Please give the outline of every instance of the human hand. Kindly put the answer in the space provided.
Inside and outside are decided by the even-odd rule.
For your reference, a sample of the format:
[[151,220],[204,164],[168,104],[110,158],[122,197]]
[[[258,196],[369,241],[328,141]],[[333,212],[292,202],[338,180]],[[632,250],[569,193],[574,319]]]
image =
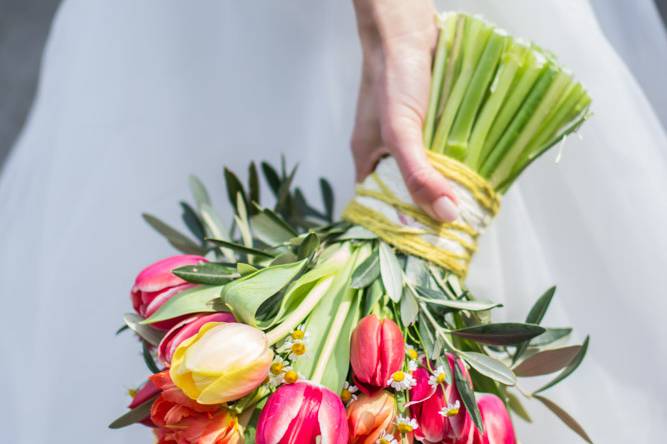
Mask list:
[[362,180],[374,170],[376,164],[383,155],[390,154],[396,159],[402,175],[415,203],[432,217],[441,221],[453,221],[458,216],[457,199],[448,181],[429,164],[422,139],[422,127],[428,104],[431,75],[432,55],[437,41],[436,12],[431,0],[354,0],[359,33],[363,52],[363,65],[356,117],[351,143],[358,181]]

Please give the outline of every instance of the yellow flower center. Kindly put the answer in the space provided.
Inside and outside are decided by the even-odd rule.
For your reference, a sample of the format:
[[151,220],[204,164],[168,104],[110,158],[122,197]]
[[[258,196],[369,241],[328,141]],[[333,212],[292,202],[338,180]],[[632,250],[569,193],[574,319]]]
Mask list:
[[284,374],[284,382],[288,384],[290,384],[295,383],[298,379],[298,375],[296,371],[292,370],[289,371]]
[[347,403],[352,397],[352,394],[349,390],[344,388],[341,392],[340,396],[343,402],[343,403]]
[[380,438],[378,441],[379,444],[390,444],[390,441],[388,439],[384,438]]
[[405,423],[401,423],[397,424],[397,426],[398,430],[402,433],[409,433],[413,431],[413,427],[409,424]]
[[406,353],[408,357],[412,360],[416,360],[418,357],[417,351],[415,349],[409,348]]
[[460,409],[458,408],[451,408],[446,411],[446,416],[449,417],[454,416],[458,414]]
[[291,337],[295,340],[300,340],[304,339],[305,335],[305,332],[297,329],[298,330],[294,330],[291,334]]
[[300,356],[304,354],[306,350],[306,347],[304,343],[298,342],[299,343],[294,343],[291,347],[291,352],[296,355]]
[[402,371],[396,371],[392,376],[393,381],[398,382],[402,382],[405,378],[406,374]]
[[271,365],[270,370],[273,375],[279,375],[282,371],[284,367],[283,363],[279,362],[275,362]]
[[446,382],[446,375],[443,373],[439,373],[436,378],[436,381],[440,384]]
[[136,396],[137,392],[137,390],[135,389],[129,389],[128,392],[129,396],[133,398]]

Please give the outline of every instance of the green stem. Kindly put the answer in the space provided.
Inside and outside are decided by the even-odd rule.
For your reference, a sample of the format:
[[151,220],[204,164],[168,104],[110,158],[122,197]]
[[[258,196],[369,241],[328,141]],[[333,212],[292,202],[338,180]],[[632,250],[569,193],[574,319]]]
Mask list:
[[433,137],[433,130],[443,84],[447,54],[447,34],[441,26],[433,66],[433,72],[431,82],[429,104],[424,126],[423,139],[425,147],[430,147]]
[[326,370],[339,338],[340,333],[346,320],[348,314],[352,306],[354,297],[342,301],[337,310],[333,321],[330,327],[327,338],[324,344],[321,352],[319,356],[317,365],[310,379],[313,383],[320,383]]

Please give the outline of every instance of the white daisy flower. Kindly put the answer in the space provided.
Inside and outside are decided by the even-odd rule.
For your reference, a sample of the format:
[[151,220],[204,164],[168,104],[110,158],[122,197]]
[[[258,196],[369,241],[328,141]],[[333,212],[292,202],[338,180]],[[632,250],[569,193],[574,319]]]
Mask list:
[[438,366],[431,376],[429,378],[429,383],[432,387],[436,387],[441,384],[448,383],[447,378],[447,374],[443,366]]
[[445,417],[449,417],[454,416],[458,414],[460,410],[460,401],[457,400],[455,403],[448,403],[447,405],[443,407],[439,413],[441,416]]
[[357,399],[357,395],[358,389],[355,385],[349,384],[349,382],[345,381],[344,386],[341,392],[340,396],[344,404],[347,404]]
[[376,442],[376,444],[398,444],[398,442],[393,435],[390,434],[386,432],[384,432],[379,438]]
[[414,347],[410,345],[406,345],[405,347],[405,351],[406,355],[410,360],[415,361],[417,360],[419,356],[417,351]]
[[410,373],[404,372],[399,370],[393,373],[391,377],[387,382],[392,388],[398,391],[408,390],[416,385],[416,381],[414,377]]
[[418,365],[417,361],[413,360],[410,360],[408,363],[408,369],[410,373],[412,373],[416,371],[418,367]]
[[410,433],[414,431],[419,427],[417,423],[416,419],[408,417],[400,416],[396,419],[396,425],[398,429],[401,433]]
[[292,369],[288,361],[279,356],[275,356],[269,370],[269,382],[271,386],[276,387],[283,383],[285,374]]

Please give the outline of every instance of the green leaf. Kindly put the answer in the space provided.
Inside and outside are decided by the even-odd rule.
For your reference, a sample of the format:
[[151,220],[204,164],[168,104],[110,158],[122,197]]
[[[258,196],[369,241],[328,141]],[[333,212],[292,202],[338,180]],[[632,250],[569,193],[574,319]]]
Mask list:
[[[205,203],[201,203],[199,211],[202,222],[208,237],[218,239],[229,240],[226,229],[220,217],[213,207]],[[236,260],[232,250],[225,248],[220,248],[219,250],[227,260],[232,261]]]
[[408,326],[414,323],[417,319],[419,312],[419,307],[416,296],[413,289],[408,284],[404,288],[404,293],[401,298],[400,303],[400,310],[401,320],[404,326]]
[[262,162],[261,165],[262,171],[267,182],[271,190],[276,198],[278,197],[278,192],[280,188],[281,181],[279,176],[275,169],[267,162]]
[[371,255],[355,269],[352,275],[351,287],[355,289],[365,288],[379,278],[380,274],[380,263],[377,249],[373,249]]
[[556,372],[569,365],[579,352],[581,348],[580,344],[553,349],[540,351],[530,356],[514,367],[514,371],[518,377],[527,377],[540,376]]
[[420,337],[422,344],[421,344],[428,359],[432,359],[435,358],[434,353],[434,348],[436,340],[432,330],[428,326],[429,324],[427,319],[423,313],[420,313],[418,317],[419,321],[417,325]]
[[532,424],[532,419],[527,411],[517,396],[512,393],[508,391],[506,394],[507,399],[509,408],[521,418],[527,422]]
[[127,327],[136,333],[140,337],[153,346],[158,346],[165,333],[162,331],[148,325],[142,324],[143,318],[135,313],[126,313],[124,316],[124,321]]
[[320,240],[318,235],[310,231],[303,239],[298,248],[297,254],[300,259],[311,258],[315,254],[318,249],[320,245]]
[[324,205],[326,217],[329,222],[333,222],[334,202],[334,195],[333,190],[329,182],[324,178],[320,178],[320,188]]
[[[487,311],[498,307],[502,307],[503,305],[499,303],[488,302],[484,301],[452,300],[442,299],[436,299],[421,297],[419,297],[420,300],[429,304],[443,306],[455,310],[464,310],[474,312],[483,311]],[[419,293],[424,291],[424,289],[419,289],[418,287],[417,292]]]
[[211,206],[211,202],[210,197],[205,187],[199,178],[193,175],[189,176],[189,186],[197,208],[200,209],[203,204]]
[[512,386],[516,384],[516,377],[511,369],[502,362],[494,358],[484,354],[475,352],[461,352],[461,357],[480,373],[500,383],[508,386]]
[[157,399],[157,395],[141,404],[135,408],[127,412],[112,422],[108,427],[111,429],[119,429],[136,423],[150,416],[151,409],[153,402]]
[[492,345],[514,345],[533,338],[543,333],[545,328],[532,324],[510,323],[497,323],[495,324],[487,324],[476,326],[463,328],[450,332],[453,334],[460,337],[473,340],[483,344]]
[[147,367],[153,374],[159,373],[161,370],[156,363],[154,358],[149,347],[149,344],[145,341],[143,341],[142,346],[142,356]]
[[147,223],[166,238],[173,247],[186,254],[191,254],[202,255],[206,253],[204,249],[193,241],[169,225],[163,222],[155,216],[145,213],[141,215]]
[[259,269],[249,264],[241,262],[237,262],[236,267],[237,271],[241,276],[245,276],[258,270]]
[[548,345],[553,343],[561,339],[570,335],[572,331],[572,328],[546,328],[546,332],[536,337],[529,342],[529,347],[540,347]]
[[419,259],[413,256],[408,256],[407,259],[405,269],[405,277],[407,282],[411,284],[415,288],[428,285],[429,277],[429,273],[422,260]]
[[195,313],[215,312],[213,305],[213,301],[219,297],[221,292],[222,286],[199,286],[184,291],[174,296],[165,303],[149,318],[141,322],[143,324],[151,324],[157,322],[182,316],[183,315]]
[[184,222],[190,231],[199,241],[203,243],[204,238],[206,237],[204,228],[201,221],[199,217],[193,208],[185,202],[181,202],[180,204],[183,211],[181,216]]
[[[552,286],[537,300],[529,312],[526,319],[526,323],[537,324],[539,325],[543,319],[554,296],[555,295],[556,287]],[[513,357],[513,363],[517,362],[519,358],[523,355],[528,347],[528,342],[519,345]]]
[[238,206],[237,195],[240,194],[243,201],[246,206],[248,202],[242,183],[238,178],[232,171],[227,168],[224,168],[224,177],[229,201],[235,211],[238,211]]
[[539,393],[550,388],[554,386],[566,378],[576,370],[579,366],[583,360],[587,352],[589,344],[589,337],[587,337],[576,355],[569,364],[556,378],[534,392],[535,393]]
[[251,162],[248,172],[248,181],[249,199],[250,207],[249,209],[251,214],[255,214],[256,210],[256,206],[252,204],[259,204],[260,200],[260,195],[259,180],[256,166],[254,162]]
[[241,253],[270,258],[276,257],[271,253],[266,252],[262,250],[256,249],[232,242],[220,239],[207,238],[206,240],[215,244]]
[[377,239],[377,235],[366,229],[357,225],[353,226],[335,240],[373,240]]
[[551,400],[541,395],[534,395],[534,398],[538,400],[557,416],[572,430],[579,435],[582,439],[588,443],[593,444],[591,439],[580,424],[569,414],[554,402]]
[[454,368],[456,388],[458,389],[460,396],[467,411],[477,428],[482,434],[484,430],[481,415],[477,405],[473,390],[468,381],[463,375],[459,365],[455,363]]
[[383,284],[389,297],[393,302],[398,303],[402,295],[403,280],[401,267],[397,258],[389,245],[381,241],[379,247],[380,271]]
[[237,320],[256,327],[258,323],[256,316],[258,309],[264,302],[287,286],[303,268],[307,260],[303,260],[295,263],[272,266],[262,269],[231,282],[223,287],[221,298],[231,310]]
[[222,265],[214,263],[204,263],[200,264],[180,267],[172,271],[173,274],[191,283],[209,285],[221,285],[226,283],[235,278],[239,277],[235,269]]
[[115,334],[118,335],[125,331],[129,329],[130,328],[126,325],[123,325],[117,330]]
[[260,212],[251,218],[252,231],[257,238],[268,245],[276,245],[284,243],[298,235],[281,217],[274,212],[268,209],[261,209]]

